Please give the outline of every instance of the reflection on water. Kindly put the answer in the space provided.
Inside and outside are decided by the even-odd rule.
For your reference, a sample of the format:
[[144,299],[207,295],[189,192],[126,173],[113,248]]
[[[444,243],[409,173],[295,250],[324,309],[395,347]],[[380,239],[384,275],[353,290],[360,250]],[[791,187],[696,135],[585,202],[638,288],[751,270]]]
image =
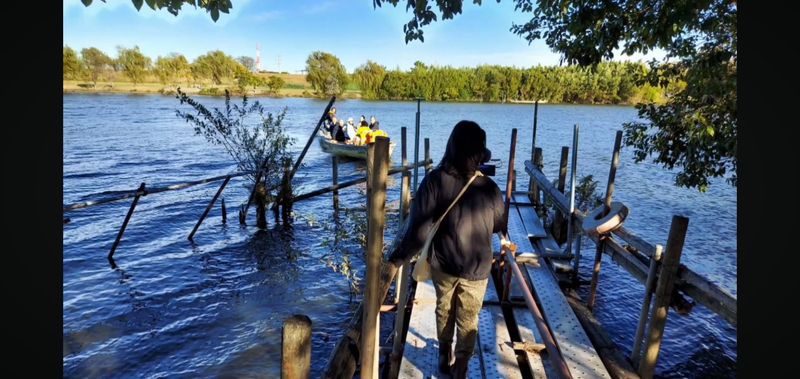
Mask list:
[[[280,371],[280,339],[282,320],[294,314],[306,314],[313,320],[312,377],[318,377],[360,298],[358,285],[363,277],[363,251],[365,188],[362,184],[339,191],[342,210],[333,211],[331,193],[294,205],[294,223],[283,225],[269,217],[269,229],[258,232],[251,212],[248,226],[241,227],[233,216],[223,225],[218,203],[190,242],[186,238],[218,187],[202,186],[142,197],[114,257],[115,268],[105,259],[131,202],[127,201],[65,213],[63,267],[63,371],[66,377],[277,377]],[[128,192],[144,181],[148,187],[227,174],[235,169],[226,152],[207,143],[173,115],[178,101],[168,96],[64,95],[64,204],[79,202],[88,194]],[[625,225],[652,242],[664,244],[673,213],[691,218],[682,262],[736,294],[736,190],[719,181],[705,194],[672,186],[673,174],[653,164],[633,164],[631,151],[624,148],[614,196],[632,209]],[[637,116],[631,107],[542,105],[539,109],[537,146],[544,148],[544,172],[555,179],[561,145],[570,145],[572,124],[581,124],[578,176],[593,174],[600,183],[605,182],[615,130]],[[669,315],[658,371],[664,377],[735,377],[736,329],[698,305],[689,316]],[[519,127],[517,157],[530,157],[532,107],[524,105],[422,103],[422,137],[431,138],[431,154],[437,163],[452,125],[462,119],[476,120],[485,128],[494,157],[506,159],[511,127]],[[611,261],[603,262],[595,314],[624,353],[630,351],[644,287]],[[343,115],[375,114],[396,142],[402,126],[409,127],[408,141],[414,141],[415,102],[337,101],[337,111]],[[307,99],[262,99],[267,109],[289,107],[285,125],[301,150],[327,102]],[[293,183],[296,194],[331,185],[331,159],[314,143]],[[384,240],[389,243],[397,228],[398,177],[390,177],[387,205],[390,214]],[[230,213],[246,200],[250,190],[240,178],[234,178],[223,194]],[[339,182],[365,175],[362,161],[344,161],[339,164]],[[583,254],[581,278],[588,279],[593,254]],[[506,174],[503,164],[494,179],[503,187]],[[382,335],[386,335],[392,321],[382,316]],[[391,164],[399,165],[400,149],[398,145]],[[584,242],[584,251],[593,251],[593,246]],[[203,98],[212,105],[221,99]]]

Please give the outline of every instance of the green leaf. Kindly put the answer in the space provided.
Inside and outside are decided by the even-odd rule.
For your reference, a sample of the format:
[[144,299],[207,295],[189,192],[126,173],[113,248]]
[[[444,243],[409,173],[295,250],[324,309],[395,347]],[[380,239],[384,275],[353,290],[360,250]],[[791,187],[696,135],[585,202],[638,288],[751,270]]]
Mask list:
[[133,3],[137,10],[138,11],[140,10],[143,4],[143,0],[132,0]]
[[92,1],[93,0],[81,0],[84,5],[88,7],[90,4],[91,6]]
[[706,132],[709,136],[713,137],[715,133],[715,132],[714,128],[710,125],[706,127]]
[[214,8],[210,10],[211,16],[213,21],[215,22],[218,20],[219,16],[219,10],[215,8]]
[[154,0],[145,0],[147,4],[151,9],[156,10],[156,1]]

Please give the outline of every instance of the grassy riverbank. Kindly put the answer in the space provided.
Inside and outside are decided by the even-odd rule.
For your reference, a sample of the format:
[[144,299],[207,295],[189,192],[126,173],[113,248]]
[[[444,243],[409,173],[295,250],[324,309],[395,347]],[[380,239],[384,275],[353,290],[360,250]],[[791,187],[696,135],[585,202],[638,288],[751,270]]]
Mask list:
[[[240,91],[238,85],[233,81],[220,84],[193,82],[187,82],[164,84],[149,78],[144,82],[135,84],[129,81],[123,76],[116,76],[97,81],[96,85],[89,81],[63,80],[63,93],[115,93],[148,94],[154,93],[165,94],[174,94],[177,87],[188,94],[218,96],[223,96],[226,88],[237,95]],[[269,74],[280,77],[286,83],[277,93],[270,92],[266,87],[250,88],[246,91],[249,96],[302,97],[307,98],[315,97],[313,89],[305,79],[305,75],[283,74]],[[361,98],[361,90],[353,85],[347,88],[339,98],[356,99]]]

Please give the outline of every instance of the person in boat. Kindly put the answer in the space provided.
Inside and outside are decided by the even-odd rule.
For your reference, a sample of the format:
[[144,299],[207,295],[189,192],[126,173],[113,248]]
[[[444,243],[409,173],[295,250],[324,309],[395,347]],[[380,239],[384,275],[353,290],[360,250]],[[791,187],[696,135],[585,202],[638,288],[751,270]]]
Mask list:
[[[493,259],[492,238],[493,233],[502,233],[501,244],[505,249],[512,244],[508,241],[504,201],[498,186],[490,177],[479,175],[479,166],[492,156],[486,146],[486,133],[476,122],[463,120],[457,123],[453,129],[447,143],[444,155],[439,165],[423,178],[412,201],[409,218],[409,223],[398,247],[388,258],[389,264],[399,267],[417,254],[424,245],[429,227],[439,219],[451,205],[434,237],[428,259],[436,295],[436,325],[439,348],[438,369],[444,373],[451,372],[454,378],[466,378],[469,359],[473,354],[477,336],[478,318],[489,278]],[[455,351],[451,349],[454,333],[456,338]],[[458,195],[465,188],[463,195],[454,203]],[[474,182],[465,187],[472,177]],[[455,360],[451,367],[450,362],[454,355]]]
[[361,115],[360,118],[359,127],[365,127],[363,126],[369,127],[369,123],[366,121],[366,117],[363,115]]
[[351,117],[347,119],[347,123],[345,127],[345,135],[346,143],[350,144],[354,144],[357,136],[353,118]]
[[345,124],[343,119],[339,119],[337,123],[333,125],[331,133],[331,139],[343,143],[346,141],[345,128]]
[[328,133],[331,139],[333,139],[334,134],[334,130],[338,123],[338,120],[336,116],[332,116],[329,120],[326,126],[327,126],[326,130]]
[[336,109],[335,107],[331,107],[331,108],[325,116],[323,120],[323,124],[324,126],[326,131],[331,132],[332,126],[336,124]]
[[374,115],[370,117],[370,121],[369,125],[370,129],[374,130],[378,124],[378,121]]
[[365,143],[367,144],[375,142],[375,138],[380,136],[389,138],[388,137],[388,133],[384,130],[380,129],[379,123],[376,121],[374,125],[373,124],[374,129],[371,129],[366,135],[366,139]]
[[356,145],[363,145],[367,143],[367,138],[368,134],[372,132],[367,123],[365,119],[362,119],[360,125],[356,131]]

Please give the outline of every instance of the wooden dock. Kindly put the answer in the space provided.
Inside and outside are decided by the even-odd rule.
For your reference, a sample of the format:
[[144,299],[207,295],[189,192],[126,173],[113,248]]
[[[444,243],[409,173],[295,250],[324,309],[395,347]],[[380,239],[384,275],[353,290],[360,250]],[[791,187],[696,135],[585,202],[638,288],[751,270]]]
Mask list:
[[[469,378],[497,378],[556,377],[547,357],[547,351],[515,350],[513,345],[541,344],[542,338],[530,311],[519,301],[522,291],[513,280],[509,302],[500,302],[501,295],[494,282],[490,279],[479,318],[479,333],[475,351],[469,365]],[[542,258],[541,265],[519,263],[525,280],[534,295],[573,378],[607,378],[611,377],[560,288],[552,268]],[[431,281],[417,283],[398,378],[434,378],[449,377],[437,371],[438,347],[435,316],[435,292]],[[509,235],[520,248],[519,253],[541,254],[542,249],[555,254],[551,237],[547,234],[530,206],[525,206],[523,197],[515,198],[516,204],[511,206],[509,218]],[[495,236],[495,250],[499,251],[499,242]]]

